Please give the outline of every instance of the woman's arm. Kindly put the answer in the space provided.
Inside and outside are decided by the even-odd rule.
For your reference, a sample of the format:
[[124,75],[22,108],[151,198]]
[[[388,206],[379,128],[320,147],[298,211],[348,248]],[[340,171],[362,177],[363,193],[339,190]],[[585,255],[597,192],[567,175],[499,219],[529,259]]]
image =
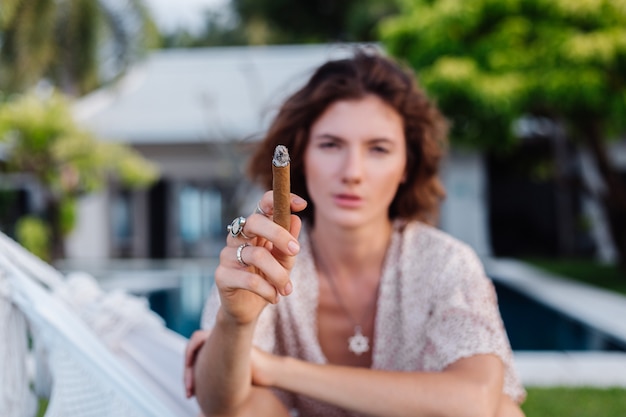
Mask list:
[[517,406],[503,397],[502,391],[504,367],[500,359],[492,355],[479,355],[459,360],[441,372],[393,372],[341,366],[312,364],[292,358],[272,356],[256,350],[253,356],[253,381],[260,385],[277,387],[303,395],[347,409],[373,416],[450,416],[457,417],[470,416],[483,417],[494,416],[503,417],[523,415]]
[[[287,411],[279,399],[268,389],[266,388],[251,386],[248,397],[240,411],[241,415],[251,415],[252,410],[255,416],[261,415],[282,416],[288,416]],[[206,342],[210,334],[210,330],[198,330],[192,334],[186,349],[185,355],[184,374],[184,381],[187,398],[195,397],[195,378],[194,373],[196,361],[199,352]],[[206,365],[198,368],[204,370],[209,369]],[[202,399],[200,401],[204,402],[206,400]],[[206,404],[204,408],[209,408]]]
[[268,388],[251,387],[250,354],[254,329],[254,324],[239,325],[224,318],[222,314],[218,314],[216,325],[199,352],[195,364],[195,381],[196,391],[203,394],[197,396],[199,404],[205,415],[228,416],[256,416],[260,415],[283,416],[288,416],[287,411],[282,404]]
[[[220,252],[220,262],[215,272],[215,284],[219,292],[220,304],[215,323],[208,338],[196,355],[192,382],[187,381],[188,392],[194,390],[201,409],[206,416],[233,416],[246,415],[261,404],[268,404],[271,410],[280,404],[267,389],[253,389],[251,384],[250,357],[253,336],[259,316],[268,303],[276,303],[281,295],[288,295],[291,291],[289,273],[294,264],[294,257],[300,249],[296,239],[300,232],[301,222],[296,216],[292,216],[291,230],[287,231],[262,214],[254,214],[245,221],[244,232],[228,235],[226,247]],[[301,211],[306,205],[305,201],[293,195],[291,211]],[[272,196],[268,191],[261,201],[266,213],[271,212]],[[186,362],[193,363],[193,358],[186,358]]]

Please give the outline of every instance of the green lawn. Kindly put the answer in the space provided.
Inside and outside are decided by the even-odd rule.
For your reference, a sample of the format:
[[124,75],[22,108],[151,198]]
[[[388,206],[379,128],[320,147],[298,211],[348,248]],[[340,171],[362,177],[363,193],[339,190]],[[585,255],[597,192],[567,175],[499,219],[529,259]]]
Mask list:
[[[527,388],[528,396],[522,407],[527,417],[626,417],[626,389],[614,388],[609,389],[583,388]],[[42,417],[47,402],[42,401],[41,410],[37,417]]]
[[528,396],[522,407],[527,417],[626,417],[626,389],[618,388],[603,389],[597,388],[583,388],[555,387],[553,388],[527,388]]
[[616,266],[600,264],[592,260],[576,259],[554,259],[532,258],[525,258],[520,260],[555,274],[570,278],[574,280],[618,292],[626,295],[626,273],[622,271]]

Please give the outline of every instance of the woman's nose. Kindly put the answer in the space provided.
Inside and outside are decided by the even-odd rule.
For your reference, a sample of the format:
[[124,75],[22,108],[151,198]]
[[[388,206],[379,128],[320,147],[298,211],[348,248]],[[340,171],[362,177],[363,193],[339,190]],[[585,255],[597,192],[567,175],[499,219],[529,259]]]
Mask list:
[[347,149],[344,161],[343,174],[343,182],[351,184],[360,183],[362,179],[363,175],[363,156],[358,149]]

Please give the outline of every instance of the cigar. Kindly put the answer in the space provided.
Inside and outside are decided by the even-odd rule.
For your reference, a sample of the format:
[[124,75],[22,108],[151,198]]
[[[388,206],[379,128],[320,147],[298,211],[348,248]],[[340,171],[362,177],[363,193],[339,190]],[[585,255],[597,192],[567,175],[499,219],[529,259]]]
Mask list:
[[288,150],[284,145],[278,145],[275,149],[272,163],[273,185],[273,201],[274,205],[273,212],[273,221],[287,230],[290,230],[290,217],[291,213],[290,208],[290,160]]

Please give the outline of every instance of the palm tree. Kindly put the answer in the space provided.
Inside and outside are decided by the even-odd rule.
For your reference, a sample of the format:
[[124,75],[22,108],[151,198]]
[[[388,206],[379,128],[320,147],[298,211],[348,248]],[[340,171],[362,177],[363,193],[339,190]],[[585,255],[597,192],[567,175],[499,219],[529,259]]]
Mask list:
[[0,90],[10,93],[27,90],[45,78],[65,93],[74,96],[82,95],[118,77],[145,51],[156,43],[158,32],[143,0],[2,0],[0,11]]

